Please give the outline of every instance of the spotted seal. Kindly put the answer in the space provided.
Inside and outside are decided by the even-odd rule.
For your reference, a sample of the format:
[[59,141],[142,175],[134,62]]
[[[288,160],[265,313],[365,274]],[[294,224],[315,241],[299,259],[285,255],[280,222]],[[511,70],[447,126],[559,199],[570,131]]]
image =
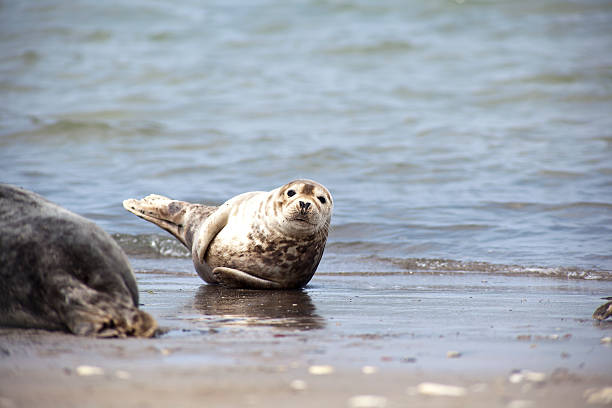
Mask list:
[[293,289],[305,286],[313,276],[322,257],[327,238],[333,206],[332,195],[323,185],[310,180],[295,180],[269,192],[256,191],[240,194],[218,207],[201,205],[175,200],[159,195],[150,195],[140,200],[128,199],[123,202],[124,208],[138,216],[159,226],[179,239],[191,252],[195,268],[200,277],[208,283],[219,283],[231,287],[258,289]]
[[101,337],[150,336],[154,334],[157,325],[154,319],[145,312],[138,309],[138,292],[136,282],[126,256],[116,242],[105,232],[92,222],[48,201],[35,193],[5,184],[0,184],[0,325],[68,331],[75,334]]

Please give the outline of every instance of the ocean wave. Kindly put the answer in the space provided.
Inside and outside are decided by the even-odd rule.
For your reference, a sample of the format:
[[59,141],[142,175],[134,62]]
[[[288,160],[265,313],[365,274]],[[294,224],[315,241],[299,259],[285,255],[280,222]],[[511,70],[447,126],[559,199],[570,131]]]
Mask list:
[[348,55],[353,54],[357,55],[361,54],[365,55],[378,54],[386,54],[408,52],[414,50],[414,45],[411,43],[406,41],[388,40],[366,44],[354,44],[354,43],[326,49],[324,52],[331,55]]
[[[514,276],[530,276],[572,279],[612,281],[612,271],[566,266],[540,266],[509,264],[499,264],[481,261],[467,261],[438,258],[403,258],[372,255],[390,249],[383,244],[363,242],[357,243],[331,243],[328,247],[328,255],[350,256],[353,262],[348,266],[351,271],[335,271],[319,272],[323,275],[373,275],[432,274],[480,274]],[[118,242],[127,255],[140,258],[190,258],[190,251],[173,237],[154,234],[112,234],[113,238]],[[363,272],[358,269],[364,262],[370,264],[368,272]],[[381,272],[372,271],[371,265],[379,265]],[[361,254],[355,259],[355,253]],[[347,268],[347,264],[342,267]]]
[[534,202],[491,202],[487,203],[488,207],[505,209],[506,210],[521,210],[528,211],[551,212],[560,211],[570,209],[601,209],[608,210],[612,209],[612,204],[604,202],[573,202],[554,204],[550,204]]
[[178,258],[190,258],[190,251],[174,238],[167,236],[163,236],[155,234],[140,234],[136,235],[126,234],[121,234],[117,233],[112,235],[115,240],[121,247],[128,256],[163,258],[167,257]]
[[495,264],[487,262],[477,261],[465,261],[446,259],[412,258],[389,258],[373,256],[374,259],[394,265],[404,271],[411,273],[445,273],[449,274],[480,273],[499,275],[543,276],[556,278],[571,279],[598,280],[612,280],[612,271],[579,268],[577,267],[551,267]]

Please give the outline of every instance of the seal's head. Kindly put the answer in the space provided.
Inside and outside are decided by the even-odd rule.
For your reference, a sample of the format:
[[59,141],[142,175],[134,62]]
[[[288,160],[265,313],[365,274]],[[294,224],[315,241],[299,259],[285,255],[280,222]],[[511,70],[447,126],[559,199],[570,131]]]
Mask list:
[[281,227],[285,232],[294,236],[302,236],[320,233],[327,235],[333,207],[333,200],[331,194],[325,187],[318,183],[311,180],[294,180],[279,188],[274,193],[274,212],[282,220]]

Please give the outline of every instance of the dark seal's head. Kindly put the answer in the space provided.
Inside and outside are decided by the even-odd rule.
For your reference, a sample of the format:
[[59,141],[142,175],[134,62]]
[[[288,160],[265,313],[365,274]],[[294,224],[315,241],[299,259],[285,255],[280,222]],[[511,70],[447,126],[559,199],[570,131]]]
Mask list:
[[322,234],[327,235],[333,207],[333,200],[329,191],[322,185],[314,181],[301,179],[292,181],[271,192],[271,199],[269,203],[272,207],[274,218],[285,234],[296,237],[309,236],[315,234]]

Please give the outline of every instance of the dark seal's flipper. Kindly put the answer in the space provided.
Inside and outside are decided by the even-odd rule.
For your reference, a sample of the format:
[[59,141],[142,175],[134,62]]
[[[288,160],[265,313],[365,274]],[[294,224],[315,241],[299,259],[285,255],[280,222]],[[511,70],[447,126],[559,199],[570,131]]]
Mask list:
[[76,334],[102,337],[153,336],[157,326],[155,320],[145,312],[138,309],[138,292],[136,282],[127,258],[119,246],[107,233],[90,221],[56,205],[31,192],[7,185],[0,185],[0,325],[61,330],[66,330]]
[[174,200],[160,195],[152,194],[140,200],[134,199],[127,199],[122,203],[125,209],[169,232],[183,243],[187,248],[191,250],[195,231],[201,223],[192,221],[200,218],[202,222],[212,214],[219,207],[196,204],[192,204],[187,202]]
[[[592,318],[599,320],[604,320],[611,316],[612,316],[612,301],[610,301],[598,307],[593,314]],[[604,298],[607,299],[611,299],[609,298]]]
[[155,332],[157,325],[154,319],[147,313],[138,309],[131,301],[93,289],[73,278],[58,274],[48,288],[50,293],[66,300],[58,308],[58,315],[70,332],[79,335],[102,337],[124,337],[128,336],[151,337]]

